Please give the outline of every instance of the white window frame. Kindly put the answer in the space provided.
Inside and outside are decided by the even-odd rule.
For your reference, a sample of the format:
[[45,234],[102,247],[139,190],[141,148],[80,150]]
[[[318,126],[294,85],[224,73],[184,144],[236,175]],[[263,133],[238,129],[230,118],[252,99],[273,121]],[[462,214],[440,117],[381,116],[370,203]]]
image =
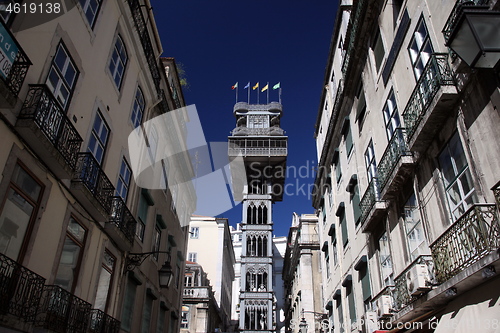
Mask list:
[[[90,24],[91,28],[94,28],[95,22],[101,8],[102,4],[102,0],[79,0],[79,3],[84,13],[88,23]],[[93,7],[91,6],[92,4],[97,5],[97,7]]]
[[75,87],[79,72],[70,54],[64,44],[61,41],[58,45],[45,81],[47,86],[63,109],[67,108]]
[[118,34],[113,45],[113,50],[109,62],[108,68],[112,77],[114,83],[118,90],[120,90],[122,85],[125,72],[128,61],[128,56],[126,48],[122,37]]

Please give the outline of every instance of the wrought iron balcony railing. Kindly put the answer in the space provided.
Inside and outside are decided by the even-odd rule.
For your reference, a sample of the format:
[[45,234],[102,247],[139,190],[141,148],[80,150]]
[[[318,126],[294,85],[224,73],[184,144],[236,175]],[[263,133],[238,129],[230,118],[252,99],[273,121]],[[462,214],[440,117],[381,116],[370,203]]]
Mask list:
[[[4,81],[9,89],[16,98],[20,91],[29,68],[32,64],[20,45],[18,43],[14,36],[11,34],[10,29],[6,27],[2,20],[0,20],[1,25],[0,29],[5,31],[8,34],[2,36],[2,43],[8,43],[8,38],[14,43],[17,50],[17,54],[15,56],[11,65],[9,65],[10,61],[5,60],[2,71],[3,72],[0,76]],[[9,55],[3,55],[7,58],[9,58]],[[15,48],[11,45],[11,50]]]
[[116,196],[111,198],[111,211],[109,223],[112,223],[117,226],[118,229],[121,230],[129,242],[131,243],[133,242],[136,228],[136,220],[127,207],[125,203],[121,197]]
[[45,282],[45,279],[6,256],[0,253],[0,315],[6,314],[10,314],[23,319],[28,322],[34,322]]
[[83,183],[93,196],[102,206],[108,214],[112,214],[112,201],[111,199],[114,194],[115,189],[111,182],[102,169],[100,165],[90,152],[78,153],[77,159],[76,170],[73,177],[73,181]]
[[183,293],[184,298],[209,298],[210,296],[211,290],[210,292],[210,287],[206,286],[201,286],[197,287],[185,287]]
[[242,126],[238,126],[230,133],[234,136],[250,135],[251,136],[255,135],[262,136],[282,136],[285,134],[284,130],[277,126],[270,127],[266,128],[250,128]]
[[269,139],[264,138],[262,139],[248,139],[234,140],[230,139],[229,142],[228,152],[229,156],[236,156],[240,154],[244,156],[287,156],[287,143],[286,139],[278,140],[277,138],[273,138]]
[[434,53],[428,61],[411,95],[403,113],[404,122],[407,131],[408,139],[410,139],[414,135],[417,128],[428,109],[441,86],[449,85],[454,86],[455,84],[455,79],[448,63],[448,54],[438,53]]
[[359,204],[361,211],[361,223],[363,224],[372,209],[377,201],[381,201],[380,194],[380,188],[379,183],[377,177],[373,177],[368,186]]
[[358,36],[359,25],[363,22],[361,20],[363,11],[365,6],[365,0],[359,0],[355,10],[354,15],[349,22],[348,31],[347,47],[341,70],[343,75],[342,76],[344,80],[347,78],[347,72],[350,64],[351,54],[355,49],[355,44],[356,38],[360,38]]
[[450,36],[452,31],[458,21],[459,17],[460,9],[463,6],[487,6],[491,0],[457,0],[454,7],[451,12],[445,25],[442,31],[446,42],[448,42]]
[[390,178],[392,173],[398,162],[402,156],[412,156],[412,154],[408,148],[407,144],[406,135],[406,130],[403,128],[397,128],[389,142],[387,147],[383,155],[377,168],[378,176],[378,180],[381,191],[386,186]]
[[28,94],[19,115],[19,119],[30,119],[34,122],[63,157],[67,164],[73,169],[76,167],[77,155],[80,149],[83,140],[60,105],[46,85],[31,85]]
[[92,309],[90,313],[90,322],[88,332],[91,333],[119,333],[120,329],[120,321],[108,315],[102,311],[97,309]]
[[58,286],[53,285],[49,285],[44,287],[36,322],[36,326],[45,328],[54,332],[63,333],[69,332],[76,333],[85,333],[89,324],[91,307],[90,303],[83,300]]
[[409,288],[409,284],[415,284],[415,281],[410,281],[408,274],[416,265],[425,265],[429,279],[426,281],[422,281],[430,290],[431,286],[435,279],[434,274],[432,256],[428,255],[421,255],[414,260],[406,269],[395,278],[394,283],[394,289],[392,293],[394,300],[394,309],[398,311],[400,310],[414,301],[419,297],[412,294]]
[[454,223],[430,246],[435,267],[436,279],[438,283],[442,283],[453,277],[486,256],[491,252],[500,249],[500,225],[498,219],[498,213],[494,204],[474,204]]

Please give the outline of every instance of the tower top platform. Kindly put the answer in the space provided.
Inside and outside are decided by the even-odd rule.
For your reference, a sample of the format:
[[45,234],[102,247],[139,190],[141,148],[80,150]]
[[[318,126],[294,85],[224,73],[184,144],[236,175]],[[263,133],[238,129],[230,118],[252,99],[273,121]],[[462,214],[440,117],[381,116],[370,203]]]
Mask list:
[[277,102],[273,102],[266,104],[250,104],[246,102],[238,102],[234,105],[233,112],[235,117],[248,114],[249,113],[268,113],[281,116],[283,115],[283,109],[282,104]]

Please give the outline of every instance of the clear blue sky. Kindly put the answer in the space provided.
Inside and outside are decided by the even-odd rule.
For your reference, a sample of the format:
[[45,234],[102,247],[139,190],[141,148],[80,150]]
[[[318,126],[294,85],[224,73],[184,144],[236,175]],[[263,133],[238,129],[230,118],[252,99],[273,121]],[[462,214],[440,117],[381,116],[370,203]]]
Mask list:
[[[212,0],[151,0],[164,50],[163,56],[173,57],[184,66],[189,86],[184,92],[186,104],[195,104],[208,142],[227,141],[227,137],[236,124],[232,113],[236,93],[230,87],[239,82],[239,101],[247,101],[247,91],[242,88],[250,81],[252,86],[259,81],[262,88],[268,81],[271,86],[281,81],[284,114],[281,124],[289,138],[289,150],[287,166],[301,171],[301,175],[291,175],[287,178],[288,190],[292,195],[285,196],[283,201],[275,204],[273,208],[274,233],[277,237],[287,235],[293,213],[314,213],[308,187],[314,180],[313,167],[317,165],[315,142],[313,136],[327,57],[338,2],[334,0],[301,1],[297,0]],[[229,218],[231,226],[241,221],[241,204],[220,216]],[[270,101],[278,101],[277,91],[270,90]],[[251,103],[257,103],[257,91],[251,91]],[[260,93],[260,102],[266,102],[266,93]]]

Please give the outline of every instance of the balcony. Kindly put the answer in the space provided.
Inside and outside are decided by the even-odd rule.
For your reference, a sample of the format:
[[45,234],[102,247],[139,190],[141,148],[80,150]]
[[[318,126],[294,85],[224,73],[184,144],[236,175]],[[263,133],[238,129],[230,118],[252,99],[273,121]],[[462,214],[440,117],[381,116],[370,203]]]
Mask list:
[[90,322],[88,332],[91,333],[119,333],[120,329],[120,321],[119,321],[100,310],[96,309],[92,309],[90,313]]
[[75,333],[85,333],[90,319],[91,309],[91,305],[67,291],[55,285],[49,285],[44,288],[36,321],[36,326],[55,332],[60,333],[70,332]]
[[79,153],[77,157],[77,162],[71,185],[71,190],[73,194],[84,206],[94,219],[100,222],[108,222],[109,217],[112,212],[112,196],[114,195],[115,189],[111,182],[106,175],[97,161],[90,152],[85,153]]
[[389,199],[394,193],[399,191],[402,185],[411,173],[414,166],[414,160],[413,155],[408,148],[406,138],[406,130],[403,128],[397,128],[389,142],[377,168],[378,176],[378,180],[380,187],[380,194],[382,199],[385,200]]
[[184,287],[183,296],[184,299],[188,298],[205,299],[209,299],[211,295],[211,291],[209,286],[201,286],[197,287]]
[[81,147],[82,139],[62,108],[52,94],[46,85],[31,85],[26,99],[20,112],[16,126],[23,137],[28,143],[31,149],[36,152],[54,173],[58,177],[62,179],[70,179],[74,171],[77,159],[77,155]]
[[136,227],[136,221],[124,202],[121,197],[116,196],[111,198],[111,212],[109,222],[105,224],[105,229],[110,237],[115,241],[122,250],[129,251],[133,243]]
[[3,57],[1,62],[2,68],[0,71],[0,107],[5,108],[11,108],[15,106],[18,96],[29,68],[32,64],[27,56],[15,38],[11,33],[9,28],[6,27],[2,20],[0,20],[0,33],[2,36],[2,44],[10,44],[10,54],[4,54],[5,51],[0,51]]
[[285,132],[284,130],[277,126],[270,127],[266,128],[249,128],[245,126],[239,126],[234,129],[231,133],[233,136],[241,136],[245,135],[250,136],[282,136],[286,133]]
[[287,142],[286,138],[282,139],[268,138],[270,139],[265,138],[261,139],[229,139],[229,147],[228,152],[229,156],[236,156],[241,155],[244,157],[252,156],[283,157],[287,157]]
[[488,255],[493,251],[497,251],[500,247],[500,227],[496,205],[492,204],[474,204],[454,223],[430,246],[435,267],[437,283],[442,283],[448,280]]
[[368,232],[372,230],[376,222],[385,215],[389,204],[385,201],[381,200],[380,193],[380,189],[379,182],[377,177],[373,177],[369,184],[367,189],[364,194],[360,202],[361,216],[361,220],[362,228],[363,232]]
[[45,282],[44,278],[21,265],[15,261],[0,253],[0,316],[12,315],[21,319],[27,322],[34,322]]
[[[434,280],[433,263],[431,255],[421,255],[414,260],[406,269],[395,278],[394,282],[395,286],[393,291],[394,303],[394,309],[398,311],[410,304],[423,294],[425,292],[431,289]],[[418,265],[425,265],[425,269],[427,270],[427,275],[428,279],[422,279],[422,285],[418,285],[418,281],[416,281],[415,277],[411,275],[411,271]],[[409,289],[413,287],[413,291]]]
[[409,150],[419,152],[425,151],[442,125],[448,118],[458,97],[458,93],[455,82],[455,79],[448,63],[448,54],[434,53],[430,58],[415,87],[402,115],[406,126],[408,145]]
[[233,113],[245,113],[249,111],[269,111],[275,113],[280,113],[284,110],[282,110],[282,106],[280,103],[276,102],[272,102],[268,104],[250,104],[246,102],[239,102],[234,105],[233,109]]

